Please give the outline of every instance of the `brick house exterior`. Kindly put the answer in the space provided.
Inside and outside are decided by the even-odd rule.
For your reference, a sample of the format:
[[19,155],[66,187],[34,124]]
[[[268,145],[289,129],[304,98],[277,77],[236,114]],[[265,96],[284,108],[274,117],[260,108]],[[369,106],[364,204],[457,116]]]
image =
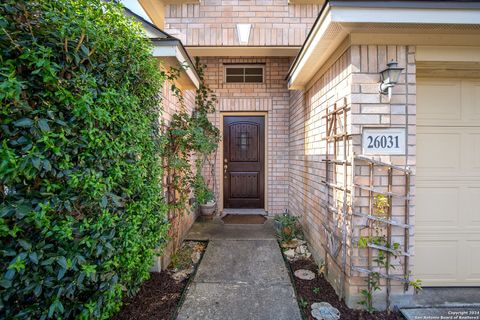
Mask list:
[[[219,97],[217,111],[211,118],[222,131],[223,117],[239,115],[264,115],[266,126],[265,205],[262,209],[271,216],[287,212],[299,217],[315,259],[326,266],[328,279],[350,307],[357,307],[367,275],[379,270],[387,275],[380,280],[381,290],[375,294],[378,308],[409,304],[413,291],[407,280],[422,279],[427,286],[480,286],[480,259],[477,254],[480,243],[480,219],[473,200],[480,195],[480,43],[480,5],[472,1],[347,1],[227,0],[181,1],[139,0],[151,22],[182,41],[189,55],[198,57],[207,65],[206,82]],[[382,227],[387,239],[386,249],[394,243],[400,247],[396,255],[388,255],[389,263],[397,268],[382,271],[371,262],[378,254],[378,248],[359,248],[359,240],[372,234],[375,198],[383,194],[389,201],[388,217]],[[367,130],[381,133],[397,130],[406,142],[402,152],[379,151],[365,155]],[[226,83],[225,67],[235,65],[255,64],[264,66],[262,83]],[[394,59],[403,70],[389,97],[379,93],[380,73]],[[219,147],[217,168],[217,186],[220,214],[223,209],[223,148]],[[237,24],[251,24],[247,43],[240,43],[237,33]],[[195,219],[187,219],[185,231]],[[337,120],[328,124],[334,112]]]

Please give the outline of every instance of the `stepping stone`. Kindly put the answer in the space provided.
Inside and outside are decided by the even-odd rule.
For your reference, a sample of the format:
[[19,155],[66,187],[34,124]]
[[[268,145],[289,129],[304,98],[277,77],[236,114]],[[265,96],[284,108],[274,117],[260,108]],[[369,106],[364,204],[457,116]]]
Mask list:
[[294,273],[297,278],[304,280],[313,280],[315,277],[315,273],[312,272],[312,271],[304,269],[298,269],[300,270],[296,270]]
[[339,310],[330,305],[329,303],[325,302],[322,302],[318,303],[313,303],[311,306],[312,309],[311,314],[315,319],[320,320],[336,320],[340,319],[340,314]]

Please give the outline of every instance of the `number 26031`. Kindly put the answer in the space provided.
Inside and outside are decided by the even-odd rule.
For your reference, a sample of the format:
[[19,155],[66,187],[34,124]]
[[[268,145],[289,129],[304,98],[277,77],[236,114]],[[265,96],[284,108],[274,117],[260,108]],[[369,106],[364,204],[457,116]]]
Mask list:
[[388,135],[380,135],[376,136],[367,136],[368,143],[367,148],[373,149],[374,148],[399,148],[399,138],[398,136]]

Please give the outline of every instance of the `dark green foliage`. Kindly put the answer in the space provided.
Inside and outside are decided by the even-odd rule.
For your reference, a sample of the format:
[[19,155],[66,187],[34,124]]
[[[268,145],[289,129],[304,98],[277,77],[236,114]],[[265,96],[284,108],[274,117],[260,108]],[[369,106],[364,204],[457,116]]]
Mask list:
[[162,168],[159,158],[164,142],[160,138],[158,122],[159,110],[159,95],[163,79],[151,54],[150,44],[140,33],[141,28],[124,17],[120,7],[98,0],[3,0],[0,6],[0,257],[0,318],[32,319],[59,318],[107,318],[118,309],[123,295],[134,293],[148,275],[155,249],[165,240],[168,227],[161,187]]
[[299,236],[300,236],[300,230],[299,226],[298,217],[286,213],[281,215],[277,215],[274,219],[276,228],[277,235],[281,242],[289,241]]

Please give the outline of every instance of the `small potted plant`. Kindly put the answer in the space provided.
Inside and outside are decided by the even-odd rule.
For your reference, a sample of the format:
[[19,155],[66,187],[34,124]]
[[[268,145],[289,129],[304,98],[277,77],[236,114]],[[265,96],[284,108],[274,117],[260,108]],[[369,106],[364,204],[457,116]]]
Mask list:
[[216,202],[212,196],[206,203],[202,204],[199,205],[200,211],[202,215],[207,217],[212,218],[214,214],[216,211]]
[[200,173],[195,176],[194,188],[194,192],[197,205],[199,206],[200,212],[203,216],[209,217],[211,218],[216,211],[216,203],[213,191],[208,187],[202,175]]

